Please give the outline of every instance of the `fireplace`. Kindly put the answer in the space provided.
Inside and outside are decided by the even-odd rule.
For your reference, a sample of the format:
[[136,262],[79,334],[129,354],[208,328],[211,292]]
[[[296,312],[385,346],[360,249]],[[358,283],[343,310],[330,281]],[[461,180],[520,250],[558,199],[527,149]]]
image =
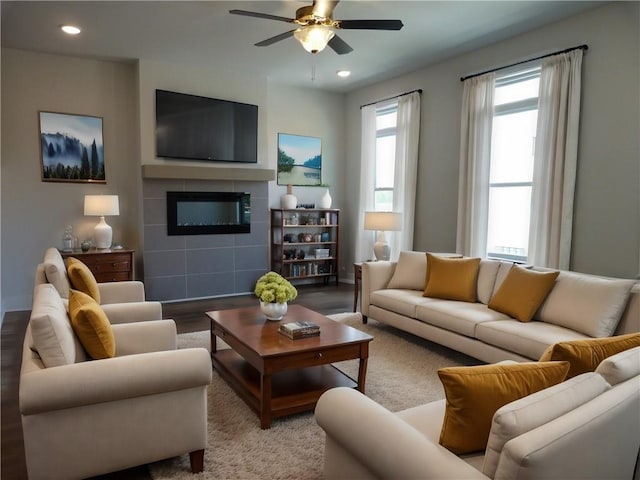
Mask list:
[[183,192],[167,191],[167,232],[168,236],[179,235],[198,235],[221,234],[250,233],[251,214],[250,193],[230,192]]

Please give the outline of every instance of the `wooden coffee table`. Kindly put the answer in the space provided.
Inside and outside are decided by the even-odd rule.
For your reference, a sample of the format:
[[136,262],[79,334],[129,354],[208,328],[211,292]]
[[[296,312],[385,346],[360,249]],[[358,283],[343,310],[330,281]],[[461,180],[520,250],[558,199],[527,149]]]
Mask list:
[[[289,305],[287,315],[280,321],[268,321],[258,306],[206,312],[211,319],[211,356],[214,369],[259,416],[262,429],[269,428],[273,418],[313,410],[318,399],[326,390],[339,386],[355,388],[364,393],[369,342],[374,338],[356,329],[332,320],[318,313],[299,305]],[[321,331],[319,336],[293,340],[278,332],[280,324],[306,319],[319,325]],[[357,380],[350,378],[330,363],[359,358],[359,370]],[[216,350],[216,337],[220,338],[232,348]]]

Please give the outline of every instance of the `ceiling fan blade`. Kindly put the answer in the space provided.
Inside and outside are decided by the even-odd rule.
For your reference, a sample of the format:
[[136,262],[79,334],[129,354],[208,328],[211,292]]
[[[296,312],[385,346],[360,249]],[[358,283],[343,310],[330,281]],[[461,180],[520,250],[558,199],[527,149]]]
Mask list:
[[288,38],[292,36],[294,31],[295,30],[291,30],[291,31],[286,32],[267,39],[262,41],[255,44],[255,46],[268,46],[280,41]]
[[349,46],[346,42],[336,35],[328,42],[328,46],[333,49],[336,53],[340,55],[347,54],[353,51],[353,48]]
[[400,30],[403,26],[402,20],[338,20],[338,28],[343,29],[357,29],[380,30]]
[[229,11],[230,14],[232,14],[253,17],[281,21],[289,23],[293,23],[294,19],[278,16],[255,12],[234,9]]
[[339,2],[339,0],[313,0],[312,10],[313,14],[319,17],[326,18],[331,18],[333,13],[334,9]]

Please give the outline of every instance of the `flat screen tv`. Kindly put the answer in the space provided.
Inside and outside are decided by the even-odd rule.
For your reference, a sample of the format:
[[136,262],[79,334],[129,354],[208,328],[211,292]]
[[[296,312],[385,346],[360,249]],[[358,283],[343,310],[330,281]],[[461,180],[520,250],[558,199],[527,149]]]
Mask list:
[[156,153],[158,157],[223,162],[257,163],[257,129],[258,107],[254,105],[161,90],[156,90]]

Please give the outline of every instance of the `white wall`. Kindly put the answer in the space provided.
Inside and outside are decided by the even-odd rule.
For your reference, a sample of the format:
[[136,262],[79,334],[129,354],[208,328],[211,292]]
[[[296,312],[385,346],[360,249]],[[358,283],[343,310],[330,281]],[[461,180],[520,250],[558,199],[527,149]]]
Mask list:
[[[130,64],[98,61],[28,52],[2,48],[2,55],[2,173],[1,185],[2,225],[2,306],[5,311],[29,309],[31,302],[35,269],[47,247],[61,245],[64,225],[74,225],[74,233],[81,239],[91,237],[97,219],[83,216],[83,199],[85,194],[117,194],[120,198],[120,216],[107,218],[113,229],[114,241],[135,249],[139,248],[139,233],[136,220],[138,216],[137,198],[140,181],[137,150],[137,128],[135,124],[137,101],[135,86],[134,66]],[[102,117],[107,184],[41,182],[39,115],[40,110]]]
[[[640,234],[640,139],[640,61],[639,46],[640,4],[636,2],[615,2],[528,33],[347,95],[347,155],[350,160],[346,173],[348,183],[358,185],[360,149],[360,105],[419,88],[423,89],[421,137],[420,141],[414,246],[416,250],[451,251],[455,250],[460,117],[462,87],[459,77],[586,43],[589,47],[583,62],[582,105],[571,269],[578,271],[631,278],[638,274]],[[358,189],[349,189],[346,201],[356,203],[358,196]]]

